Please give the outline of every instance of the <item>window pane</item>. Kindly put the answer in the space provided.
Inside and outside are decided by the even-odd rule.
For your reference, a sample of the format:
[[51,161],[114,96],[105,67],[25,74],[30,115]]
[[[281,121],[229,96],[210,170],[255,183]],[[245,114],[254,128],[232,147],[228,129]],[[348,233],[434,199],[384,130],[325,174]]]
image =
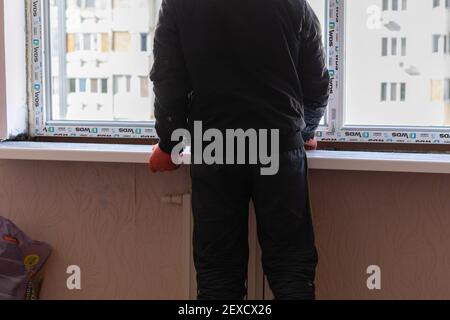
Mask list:
[[127,52],[130,50],[131,40],[131,34],[128,32],[113,32],[113,50],[117,52]]
[[98,91],[98,79],[91,79],[91,93],[97,93]]
[[[433,9],[431,1],[418,0],[400,1],[346,0],[346,33],[344,101],[344,124],[356,126],[393,126],[397,127],[422,126],[450,127],[450,104],[445,98],[445,82],[450,76],[450,58],[443,40],[450,32],[450,22],[447,8],[442,5]],[[430,23],[418,23],[417,16],[422,20]],[[380,23],[367,23],[375,20]]]
[[390,53],[394,56],[397,55],[397,40],[396,38],[392,38],[391,41],[391,48],[392,52]]
[[148,97],[149,95],[149,83],[150,81],[148,77],[140,77],[140,91],[141,97]]
[[403,37],[401,41],[402,42],[401,47],[402,45],[401,54],[402,56],[406,56],[407,41],[406,38]]
[[406,83],[401,83],[400,88],[401,88],[400,91],[400,101],[404,102],[405,100],[406,102]]
[[[141,86],[141,79],[147,78],[153,61],[152,53],[150,49],[161,0],[87,0],[73,1],[58,0],[50,2],[50,18],[52,58],[50,67],[53,90],[51,120],[62,121],[149,121],[153,120],[153,98],[151,82],[146,82],[147,87]],[[64,16],[59,16],[59,12],[64,12]]]
[[108,79],[103,79],[101,80],[102,82],[102,93],[108,93]]
[[440,44],[440,40],[441,36],[439,35],[434,34],[433,37],[433,53],[438,53],[439,51]]
[[381,101],[386,101],[387,99],[387,83],[382,83],[381,86]]
[[387,56],[388,54],[388,38],[382,38],[382,56]]
[[75,34],[71,33],[70,33],[68,34],[67,35],[67,52],[74,52],[75,50]]
[[79,79],[79,92],[81,93],[85,93],[86,91],[86,80],[84,77],[83,79]]
[[141,35],[141,51],[144,52],[148,50],[148,34],[146,33],[142,34]]
[[91,35],[89,34],[83,34],[83,50],[87,51],[91,50]]
[[75,93],[76,91],[76,80],[74,79],[68,79],[69,85],[69,93]]
[[101,52],[108,52],[109,50],[109,34],[107,33],[102,33],[101,36]]
[[391,83],[391,101],[396,101],[397,99],[397,83]]
[[398,0],[392,0],[392,9],[393,11],[397,11],[398,9]]
[[450,79],[446,79],[445,82],[445,98],[444,96],[445,101],[450,102]]
[[128,8],[132,5],[131,4],[130,2],[134,0],[113,0],[113,8],[117,9],[118,8]]
[[442,100],[443,92],[443,84],[442,80],[431,80],[431,101],[433,102],[437,102]]
[[407,1],[409,0],[402,0],[402,10],[407,10]]

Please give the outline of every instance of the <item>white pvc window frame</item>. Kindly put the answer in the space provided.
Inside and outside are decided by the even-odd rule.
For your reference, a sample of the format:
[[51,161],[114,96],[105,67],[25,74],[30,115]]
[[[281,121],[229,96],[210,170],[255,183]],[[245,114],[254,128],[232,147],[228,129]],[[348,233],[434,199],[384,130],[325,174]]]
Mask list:
[[[51,51],[50,37],[46,36],[50,33],[49,12],[49,0],[27,0],[28,19],[30,36],[28,57],[30,64],[31,85],[29,101],[34,119],[30,124],[30,136],[53,137],[82,137],[105,138],[157,138],[154,121],[133,122],[117,121],[55,121],[51,119],[52,80],[51,67]],[[59,90],[63,93],[66,86],[64,74],[65,66],[64,59],[60,59],[60,63]],[[59,16],[62,20],[58,25],[65,26],[64,16],[65,12],[64,7],[60,6],[60,12]],[[66,103],[64,94],[60,94],[60,106]],[[65,45],[64,31],[59,42]],[[64,47],[60,52],[65,52]]]
[[[326,119],[326,125],[320,126],[316,137],[321,141],[344,142],[408,143],[415,144],[450,144],[450,129],[446,128],[416,127],[403,127],[399,128],[376,126],[349,126],[344,124],[345,112],[345,96],[344,92],[345,78],[345,30],[346,0],[324,0],[329,14],[326,23],[326,33],[327,49],[331,82],[330,87],[331,94]],[[51,99],[51,72],[48,59],[50,46],[49,39],[45,36],[48,32],[48,8],[49,0],[26,0],[29,5],[28,9],[30,29],[29,46],[29,58],[31,62],[31,87],[30,102],[34,118],[31,124],[31,135],[37,136],[78,137],[145,138],[157,138],[156,132],[154,128],[154,121],[144,122],[92,122],[50,121]]]
[[328,50],[329,66],[331,81],[330,89],[331,93],[328,114],[328,128],[320,127],[317,133],[317,140],[331,142],[351,142],[374,143],[430,144],[450,144],[450,128],[440,127],[411,127],[404,126],[400,127],[388,126],[361,126],[345,125],[344,118],[345,120],[345,62],[346,16],[347,12],[346,7],[346,0],[329,0]]
[[[5,65],[6,67],[5,60],[5,51],[4,34],[0,34],[0,141],[6,138],[8,134],[7,125],[6,92],[6,76]],[[4,32],[4,10],[3,1],[0,0],[0,32]]]
[[20,0],[0,0],[0,102],[0,141],[10,139],[14,139],[21,135],[26,135],[28,130],[28,113],[26,88],[27,84],[26,73],[26,35],[25,2]]

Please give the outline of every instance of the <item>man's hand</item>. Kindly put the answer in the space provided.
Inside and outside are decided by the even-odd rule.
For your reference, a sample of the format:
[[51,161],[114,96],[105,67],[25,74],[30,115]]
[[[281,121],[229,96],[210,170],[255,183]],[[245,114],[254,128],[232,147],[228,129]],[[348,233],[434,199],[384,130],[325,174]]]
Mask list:
[[159,145],[156,145],[153,150],[153,151],[152,155],[150,159],[149,166],[152,172],[156,173],[157,172],[172,171],[177,170],[180,166],[177,165],[172,162],[171,155],[164,152],[160,149]]
[[318,146],[317,140],[314,138],[312,139],[311,139],[306,142],[305,143],[305,149],[308,151],[312,151],[317,150]]

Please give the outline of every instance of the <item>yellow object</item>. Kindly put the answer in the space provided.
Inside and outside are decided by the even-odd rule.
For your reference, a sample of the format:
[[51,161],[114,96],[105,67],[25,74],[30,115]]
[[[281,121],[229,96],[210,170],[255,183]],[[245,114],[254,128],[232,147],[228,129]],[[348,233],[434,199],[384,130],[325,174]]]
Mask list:
[[38,255],[32,254],[34,255],[29,255],[24,258],[24,265],[29,268],[32,268],[38,265],[40,260],[40,257]]

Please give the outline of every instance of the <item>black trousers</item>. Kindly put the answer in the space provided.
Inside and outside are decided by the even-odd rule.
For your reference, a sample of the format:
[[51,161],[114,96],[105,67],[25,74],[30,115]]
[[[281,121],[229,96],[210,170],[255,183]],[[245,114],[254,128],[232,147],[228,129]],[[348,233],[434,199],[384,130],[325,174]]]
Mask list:
[[249,254],[248,237],[249,204],[252,199],[255,206],[259,242],[261,246],[263,268],[276,299],[288,300],[315,299],[314,283],[317,258],[309,201],[306,157],[305,152],[303,148],[280,154],[280,168],[278,174],[273,176],[261,176],[259,166],[245,165],[193,165],[191,170],[193,187],[194,238],[194,260],[197,272],[198,296],[199,300],[243,300],[246,295],[246,284]]

